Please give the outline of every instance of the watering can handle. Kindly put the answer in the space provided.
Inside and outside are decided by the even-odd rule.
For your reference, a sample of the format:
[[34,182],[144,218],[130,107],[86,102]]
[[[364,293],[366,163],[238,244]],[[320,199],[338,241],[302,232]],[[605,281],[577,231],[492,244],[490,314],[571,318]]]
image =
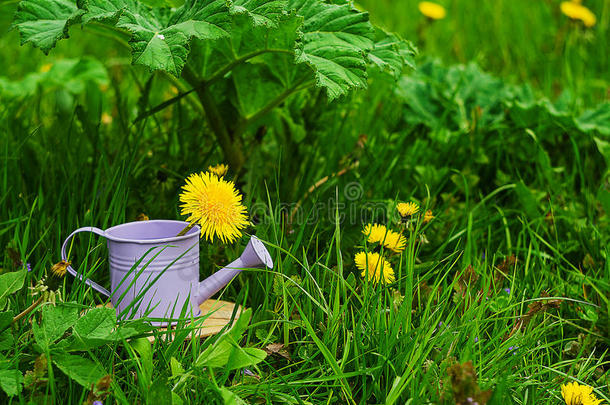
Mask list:
[[[62,260],[66,261],[67,259],[66,248],[71,238],[76,234],[82,232],[91,232],[100,236],[105,236],[105,232],[99,228],[93,227],[82,227],[72,232],[65,240],[62,246],[61,251],[61,256]],[[90,279],[86,278],[71,267],[71,266],[67,266],[67,271],[73,276],[80,280],[84,280],[84,282],[95,290],[99,292],[108,297],[110,297],[110,292],[106,289],[100,285]]]

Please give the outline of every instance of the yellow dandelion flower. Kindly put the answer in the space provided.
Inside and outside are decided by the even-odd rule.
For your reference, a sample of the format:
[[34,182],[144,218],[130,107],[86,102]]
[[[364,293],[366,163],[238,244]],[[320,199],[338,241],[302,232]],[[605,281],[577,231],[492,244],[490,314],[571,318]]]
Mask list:
[[182,211],[181,215],[189,215],[187,221],[191,223],[198,223],[202,229],[201,238],[205,235],[206,239],[213,241],[215,236],[219,237],[223,242],[232,242],[241,235],[240,229],[245,228],[248,224],[245,206],[241,204],[242,197],[235,188],[234,183],[223,179],[211,173],[193,174],[187,178],[180,197]]
[[63,277],[66,274],[67,268],[71,263],[67,261],[63,260],[59,262],[54,264],[51,268],[51,272],[55,275],[59,277]]
[[368,223],[363,230],[363,234],[367,236],[367,241],[370,243],[381,243],[384,239],[387,231],[385,226],[377,224],[372,224]]
[[406,238],[402,235],[394,231],[388,230],[383,244],[386,248],[390,249],[395,252],[402,252],[405,248],[406,242]]
[[40,72],[44,73],[49,72],[53,65],[52,63],[48,63],[43,65],[40,67]]
[[103,112],[101,118],[101,122],[106,125],[110,125],[113,121],[113,117],[112,116],[105,112]]
[[355,263],[358,269],[360,269],[362,277],[367,277],[367,273],[370,281],[375,284],[381,281],[385,283],[391,283],[395,281],[394,272],[389,262],[382,257],[377,253],[372,253],[360,252],[355,255]]
[[430,19],[437,20],[442,19],[446,17],[446,11],[444,7],[436,3],[425,1],[419,3],[418,7],[420,12],[425,16]]
[[578,2],[568,1],[563,1],[560,5],[561,12],[565,15],[571,19],[576,20],[581,20],[586,27],[593,27],[596,23],[596,17],[594,13],[586,7],[582,5]]
[[141,213],[137,215],[136,220],[137,221],[149,221],[149,217],[145,213]]
[[602,403],[602,400],[596,398],[592,391],[593,391],[592,387],[585,385],[581,385],[575,382],[571,382],[561,386],[561,392],[566,404],[567,405],[597,405]]
[[397,209],[402,218],[410,216],[418,212],[419,210],[419,205],[413,202],[410,202],[406,203],[401,203],[397,204]]
[[210,166],[208,167],[208,171],[212,172],[214,174],[219,177],[223,177],[228,171],[228,165],[222,164],[222,163],[215,166]]
[[404,250],[406,243],[406,239],[403,235],[388,229],[383,225],[375,224],[367,224],[362,232],[367,236],[367,241],[370,243],[378,243],[383,246],[396,252],[400,252]]
[[423,220],[424,223],[428,223],[429,222],[433,219],[435,218],[435,217],[432,212],[432,210],[427,210],[424,215]]

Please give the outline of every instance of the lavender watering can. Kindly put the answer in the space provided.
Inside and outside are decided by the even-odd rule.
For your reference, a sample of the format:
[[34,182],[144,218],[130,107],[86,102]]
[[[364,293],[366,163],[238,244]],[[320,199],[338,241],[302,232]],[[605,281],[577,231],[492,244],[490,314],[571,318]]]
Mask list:
[[[61,251],[62,260],[67,260],[66,248],[71,238],[79,232],[90,232],[106,238],[108,246],[111,290],[109,291],[97,283],[84,277],[70,266],[66,267],[69,273],[84,282],[95,290],[109,297],[119,317],[132,319],[143,317],[172,319],[202,315],[198,306],[224,287],[245,268],[273,268],[273,262],[269,253],[261,241],[253,235],[241,256],[203,281],[199,283],[199,248],[200,228],[195,226],[182,236],[175,236],[189,224],[183,221],[167,220],[150,220],[122,224],[103,230],[93,227],[80,228],[71,233],[63,243]],[[157,326],[164,326],[171,322],[151,322]]]

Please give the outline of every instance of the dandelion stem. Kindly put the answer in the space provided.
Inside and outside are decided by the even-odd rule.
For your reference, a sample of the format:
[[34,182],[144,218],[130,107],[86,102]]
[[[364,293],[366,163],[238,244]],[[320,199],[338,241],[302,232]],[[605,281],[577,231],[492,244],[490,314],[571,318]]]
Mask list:
[[44,295],[41,295],[37,300],[33,302],[30,306],[20,313],[14,317],[11,323],[15,323],[27,315],[34,310],[37,306],[41,304],[44,299]]
[[188,225],[177,234],[176,236],[182,236],[184,235],[191,229],[195,226],[195,223],[193,222]]

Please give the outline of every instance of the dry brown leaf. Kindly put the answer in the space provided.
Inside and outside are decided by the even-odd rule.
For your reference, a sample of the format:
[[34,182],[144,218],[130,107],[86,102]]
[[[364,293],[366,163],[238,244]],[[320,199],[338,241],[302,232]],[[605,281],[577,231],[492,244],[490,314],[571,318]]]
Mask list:
[[268,355],[274,355],[282,357],[290,361],[291,357],[289,352],[283,343],[272,343],[268,345],[267,345],[264,350],[266,351]]

